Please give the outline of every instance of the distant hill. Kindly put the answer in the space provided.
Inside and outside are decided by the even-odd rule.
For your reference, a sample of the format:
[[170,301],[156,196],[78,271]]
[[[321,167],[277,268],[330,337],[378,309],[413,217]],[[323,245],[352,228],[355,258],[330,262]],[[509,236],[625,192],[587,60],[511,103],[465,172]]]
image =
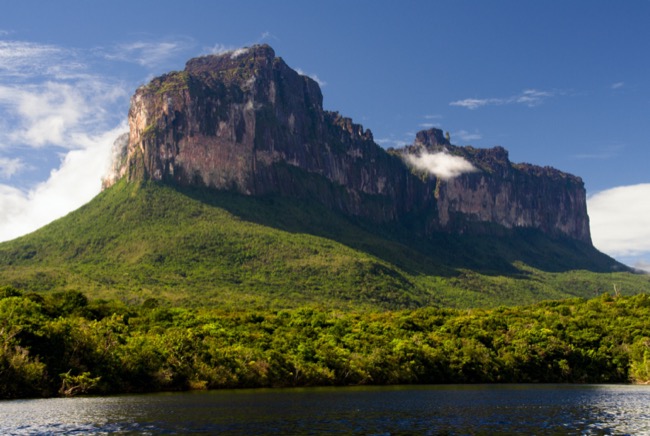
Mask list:
[[336,113],[323,110],[321,92],[316,82],[292,70],[269,46],[261,46],[189,60],[184,71],[162,75],[136,91],[129,112],[130,133],[116,141],[114,171],[106,178],[104,191],[87,205],[32,234],[0,244],[0,284],[36,292],[78,290],[95,297],[117,298],[137,304],[153,298],[181,305],[289,307],[311,304],[335,307],[401,308],[434,305],[462,307],[493,306],[578,296],[589,297],[605,292],[632,293],[650,291],[650,277],[637,274],[592,247],[582,179],[551,168],[510,162],[507,151],[500,147],[485,149],[455,146],[438,128],[419,132],[411,146],[386,151],[375,143],[371,132]]

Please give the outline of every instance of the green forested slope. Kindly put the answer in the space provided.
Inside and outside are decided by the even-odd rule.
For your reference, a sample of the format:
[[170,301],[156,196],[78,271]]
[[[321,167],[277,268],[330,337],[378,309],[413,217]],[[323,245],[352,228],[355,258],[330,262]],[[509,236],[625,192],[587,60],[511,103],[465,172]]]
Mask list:
[[608,270],[613,261],[592,248],[573,241],[554,239],[529,230],[511,231],[500,236],[457,236],[442,234],[426,239],[409,234],[408,224],[377,227],[341,216],[314,202],[278,197],[253,198],[222,192],[186,190],[151,183],[129,184],[122,181],[73,213],[25,237],[0,244],[0,286],[9,285],[25,291],[54,292],[70,290],[83,292],[94,298],[117,298],[136,305],[152,297],[180,306],[251,307],[295,307],[312,304],[343,308],[398,308],[428,306],[473,307],[531,303],[542,300],[580,296],[589,297],[616,289],[625,294],[650,291],[649,277],[627,273],[597,273],[584,270]]

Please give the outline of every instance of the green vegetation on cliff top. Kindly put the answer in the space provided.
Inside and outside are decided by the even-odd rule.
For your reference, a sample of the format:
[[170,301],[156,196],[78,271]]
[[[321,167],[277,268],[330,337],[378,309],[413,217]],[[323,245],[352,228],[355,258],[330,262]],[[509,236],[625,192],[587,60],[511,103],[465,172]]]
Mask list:
[[227,308],[282,308],[315,305],[342,309],[409,308],[433,305],[451,307],[488,307],[531,303],[542,300],[593,296],[613,291],[629,294],[650,291],[650,277],[626,273],[599,273],[586,270],[607,270],[613,261],[588,246],[570,240],[554,239],[529,229],[514,230],[503,236],[464,236],[440,234],[427,239],[410,235],[407,226],[372,226],[329,211],[315,202],[279,197],[250,197],[224,192],[178,188],[152,183],[128,183],[121,181],[75,212],[31,234],[0,245],[0,286],[7,284],[23,291],[47,292],[80,291],[93,298],[117,299],[136,305],[152,297],[183,307],[208,306]]

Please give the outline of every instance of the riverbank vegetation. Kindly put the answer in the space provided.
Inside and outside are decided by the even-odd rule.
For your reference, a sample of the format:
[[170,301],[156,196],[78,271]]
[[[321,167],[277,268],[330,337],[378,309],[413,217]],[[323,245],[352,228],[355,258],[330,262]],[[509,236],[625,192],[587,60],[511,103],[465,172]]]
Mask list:
[[612,296],[606,294],[592,300],[576,299],[543,302],[529,306],[488,309],[455,309],[427,308],[393,311],[345,311],[315,307],[278,310],[233,310],[172,307],[152,298],[137,306],[128,306],[118,301],[90,300],[83,294],[72,291],[40,295],[5,287],[0,289],[0,398],[199,389],[367,384],[552,382],[597,383],[645,382],[650,380],[650,296]]

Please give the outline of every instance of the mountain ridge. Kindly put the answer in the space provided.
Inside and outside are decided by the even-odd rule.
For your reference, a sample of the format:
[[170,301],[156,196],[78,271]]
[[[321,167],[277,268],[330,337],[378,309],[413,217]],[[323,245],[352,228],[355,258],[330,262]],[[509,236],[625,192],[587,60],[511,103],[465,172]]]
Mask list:
[[[247,195],[281,194],[316,198],[328,207],[380,223],[400,220],[413,215],[419,216],[424,223],[412,231],[426,236],[439,231],[463,232],[489,229],[492,222],[507,228],[522,227],[537,228],[548,234],[559,234],[591,244],[584,185],[580,178],[554,169],[525,164],[512,164],[504,148],[480,149],[452,145],[437,128],[418,133],[412,146],[387,151],[375,143],[371,131],[337,113],[323,110],[322,94],[316,82],[294,71],[266,44],[229,53],[199,57],[187,62],[185,70],[160,76],[135,92],[129,113],[130,133],[124,163],[106,186],[121,175],[129,180],[155,180],[187,186],[203,186],[219,190],[231,190]],[[472,168],[449,177],[440,176],[432,166],[417,167],[408,163],[414,159],[442,160],[450,155]],[[315,185],[293,183],[288,166],[324,179]]]
[[419,132],[411,146],[385,150],[375,143],[371,132],[338,113],[322,109],[322,95],[316,82],[290,69],[267,45],[188,61],[186,70],[161,76],[135,91],[129,113],[130,133],[117,139],[114,177],[107,177],[102,193],[85,206],[31,234],[0,244],[0,284],[34,292],[83,291],[96,298],[116,298],[138,304],[155,297],[177,305],[240,306],[283,308],[312,304],[330,307],[387,309],[428,306],[470,307],[526,304],[546,299],[588,297],[616,289],[625,293],[650,292],[649,277],[630,274],[628,268],[595,249],[590,238],[583,180],[552,168],[512,163],[503,147],[487,149],[453,145],[439,128]]

